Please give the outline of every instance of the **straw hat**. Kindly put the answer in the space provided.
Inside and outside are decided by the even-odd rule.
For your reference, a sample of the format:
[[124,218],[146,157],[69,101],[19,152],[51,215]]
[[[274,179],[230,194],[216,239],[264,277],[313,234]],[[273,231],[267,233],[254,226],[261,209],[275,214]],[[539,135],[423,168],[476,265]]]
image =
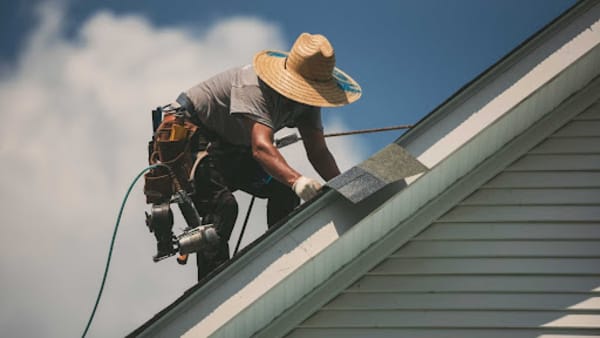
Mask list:
[[259,78],[279,93],[292,100],[309,105],[321,107],[329,107],[342,106],[353,102],[359,99],[362,93],[361,89],[357,82],[341,70],[335,67],[335,55],[334,50],[327,38],[320,34],[313,35],[306,33],[302,33],[295,42],[290,52],[265,50],[256,54],[253,61],[254,68]]

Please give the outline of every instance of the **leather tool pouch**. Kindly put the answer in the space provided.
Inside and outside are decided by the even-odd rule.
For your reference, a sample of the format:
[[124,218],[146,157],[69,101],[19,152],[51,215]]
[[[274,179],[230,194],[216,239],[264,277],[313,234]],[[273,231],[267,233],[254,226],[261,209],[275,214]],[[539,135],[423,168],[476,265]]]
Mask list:
[[188,192],[191,192],[192,186],[190,179],[190,175],[195,159],[191,152],[190,141],[198,129],[195,125],[184,120],[184,118],[173,114],[168,114],[160,124],[149,144],[149,155],[148,160],[151,165],[161,163],[169,167],[171,170],[161,166],[152,169],[144,175],[145,180],[144,191],[147,204],[165,203],[169,202],[174,192],[183,189]]

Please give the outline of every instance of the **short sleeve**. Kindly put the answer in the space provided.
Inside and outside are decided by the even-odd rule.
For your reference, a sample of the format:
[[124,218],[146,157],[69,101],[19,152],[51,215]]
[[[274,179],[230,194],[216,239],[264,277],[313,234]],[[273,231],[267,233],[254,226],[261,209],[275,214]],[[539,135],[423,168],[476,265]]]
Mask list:
[[231,93],[230,114],[235,117],[240,116],[244,116],[269,127],[273,128],[273,122],[268,112],[267,106],[259,86],[249,85],[251,86],[232,87]]

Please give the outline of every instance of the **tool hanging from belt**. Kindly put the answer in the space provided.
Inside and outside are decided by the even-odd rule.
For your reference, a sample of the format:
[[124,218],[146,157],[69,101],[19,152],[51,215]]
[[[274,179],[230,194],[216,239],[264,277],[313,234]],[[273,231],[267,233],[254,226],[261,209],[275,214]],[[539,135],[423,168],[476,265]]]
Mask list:
[[[198,130],[198,126],[188,121],[189,113],[185,109],[171,105],[166,105],[152,111],[153,128],[154,134],[148,146],[148,160],[151,165],[160,164],[145,175],[144,193],[148,204],[152,204],[151,213],[146,213],[146,223],[150,231],[154,233],[157,240],[157,254],[152,258],[156,262],[173,255],[178,252],[184,255],[217,245],[220,239],[213,225],[202,224],[202,219],[190,196],[194,194],[193,174],[195,166],[202,158],[202,151],[198,156],[194,156],[191,147],[191,141]],[[170,203],[177,203],[182,214],[188,226],[181,235],[175,237],[172,231],[173,223],[173,214],[170,208]]]

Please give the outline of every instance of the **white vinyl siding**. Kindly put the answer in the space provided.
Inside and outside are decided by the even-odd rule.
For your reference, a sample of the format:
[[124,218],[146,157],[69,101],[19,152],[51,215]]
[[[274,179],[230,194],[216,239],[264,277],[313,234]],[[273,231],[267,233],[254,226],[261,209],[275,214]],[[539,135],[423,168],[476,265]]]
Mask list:
[[555,337],[600,336],[600,103],[577,117],[493,178],[322,308],[290,332],[289,337]]

